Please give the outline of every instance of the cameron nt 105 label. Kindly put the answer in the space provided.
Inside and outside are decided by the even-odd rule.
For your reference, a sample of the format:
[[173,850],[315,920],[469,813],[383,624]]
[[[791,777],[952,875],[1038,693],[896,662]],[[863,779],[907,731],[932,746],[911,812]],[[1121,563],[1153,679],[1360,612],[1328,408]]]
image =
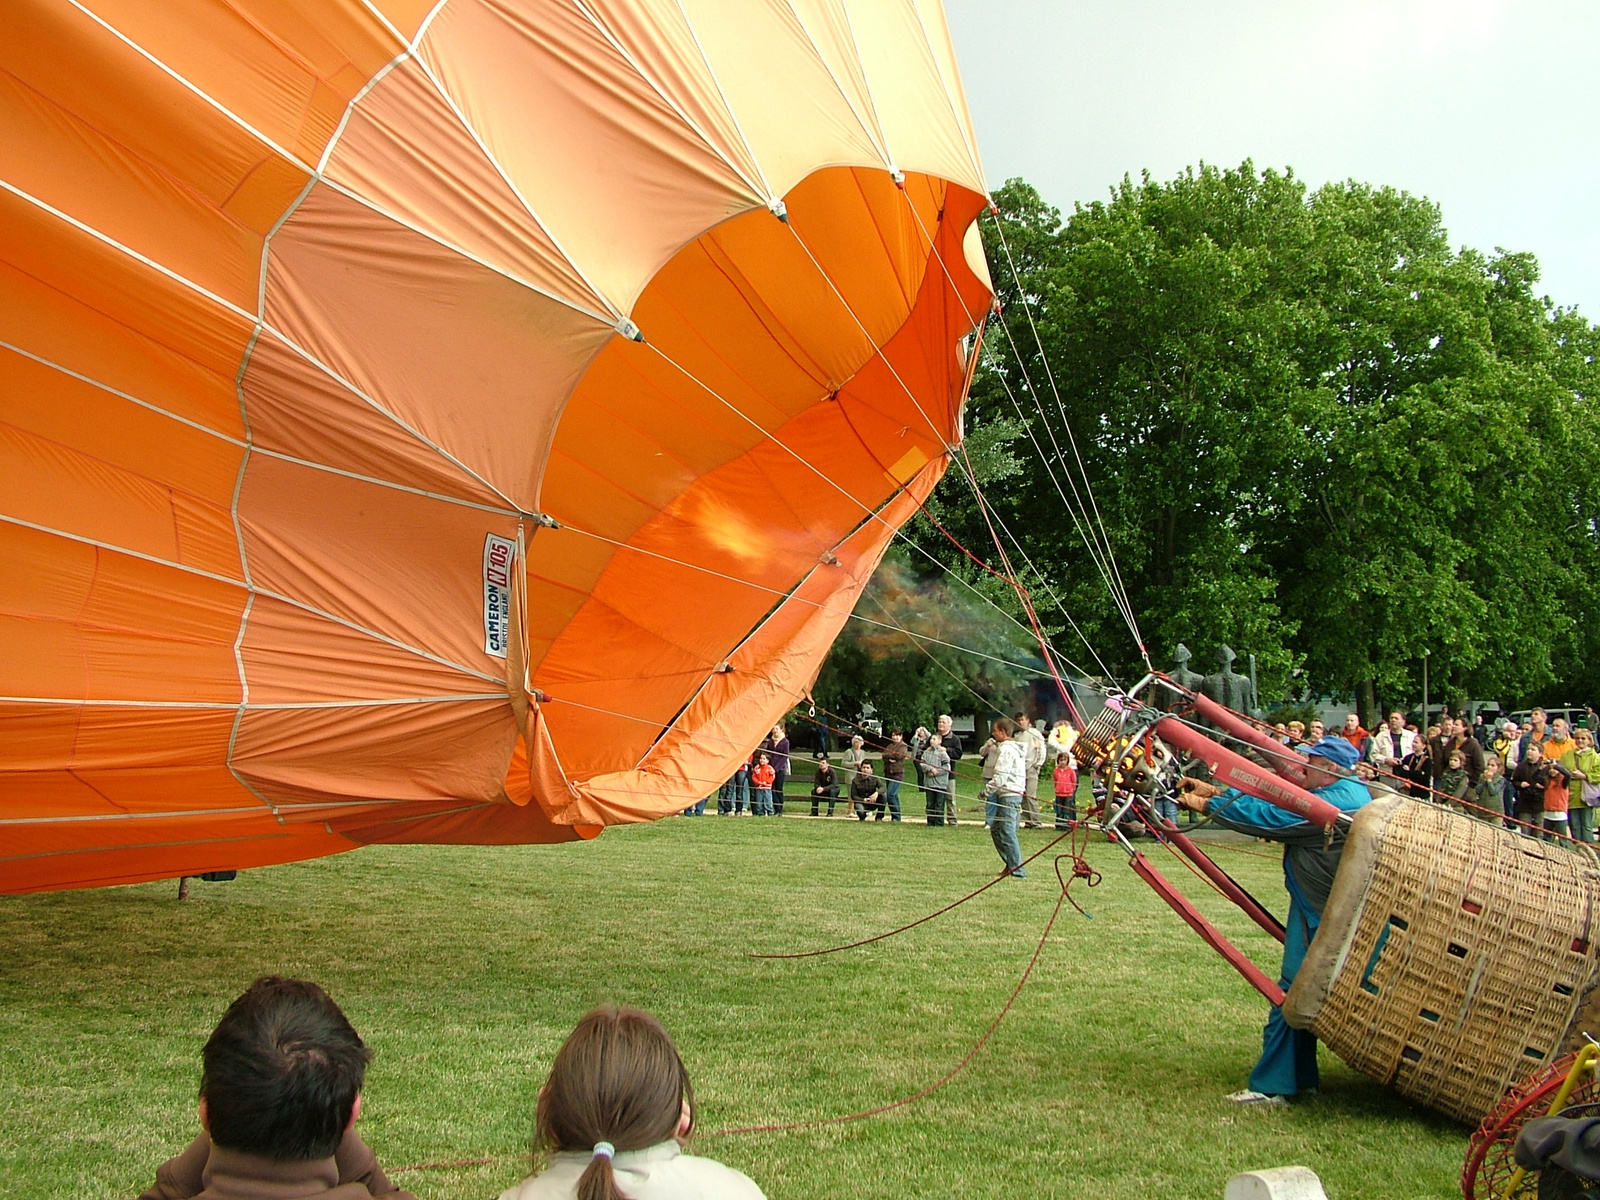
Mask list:
[[484,648],[487,654],[503,659],[507,657],[511,601],[511,573],[515,560],[516,542],[491,533],[486,536],[483,553],[483,596]]

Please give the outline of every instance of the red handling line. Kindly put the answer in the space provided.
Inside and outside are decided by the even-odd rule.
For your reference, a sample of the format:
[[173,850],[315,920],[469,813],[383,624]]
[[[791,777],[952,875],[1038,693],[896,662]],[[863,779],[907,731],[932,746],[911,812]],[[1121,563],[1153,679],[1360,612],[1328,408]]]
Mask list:
[[1272,1004],[1281,1006],[1285,998],[1284,991],[1220,933],[1174,886],[1151,865],[1141,852],[1135,852],[1130,865],[1201,938],[1220,954],[1259,992]]
[[1223,870],[1189,838],[1174,826],[1158,825],[1159,833],[1212,882],[1227,898],[1231,900],[1266,932],[1282,944],[1286,938],[1286,931],[1279,921]]

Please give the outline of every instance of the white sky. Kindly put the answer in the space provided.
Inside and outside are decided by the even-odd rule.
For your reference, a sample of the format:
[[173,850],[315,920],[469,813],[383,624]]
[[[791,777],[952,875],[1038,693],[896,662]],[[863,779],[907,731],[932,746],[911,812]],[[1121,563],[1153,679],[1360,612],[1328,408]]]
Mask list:
[[1031,0],[945,0],[989,184],[1020,174],[1066,214],[1075,201],[1099,200],[1125,173],[1169,179],[1187,164],[1290,166],[1310,185],[1347,178],[1397,187],[1439,202],[1454,245],[1534,251],[1542,268],[1541,292],[1600,320],[1600,4],[1600,0]]

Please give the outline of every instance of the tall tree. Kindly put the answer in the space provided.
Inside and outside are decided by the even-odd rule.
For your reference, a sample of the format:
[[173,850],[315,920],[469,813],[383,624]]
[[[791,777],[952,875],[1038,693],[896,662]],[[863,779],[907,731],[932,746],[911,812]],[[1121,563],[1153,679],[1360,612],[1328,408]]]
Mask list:
[[[1534,693],[1600,650],[1600,554],[1596,533],[1600,480],[1591,397],[1597,373],[1595,328],[1536,295],[1537,265],[1530,255],[1451,250],[1437,206],[1399,191],[1346,182],[1309,192],[1291,172],[1258,171],[1248,162],[1234,171],[1202,166],[1168,182],[1123,180],[1107,201],[1078,207],[1066,222],[1021,180],[998,191],[999,219],[984,230],[1004,315],[991,322],[969,409],[969,428],[1012,450],[1023,470],[984,490],[1039,570],[1030,587],[1063,629],[1070,613],[1091,648],[1124,677],[1140,669],[1132,638],[1106,593],[1105,572],[1122,585],[1154,656],[1182,639],[1199,649],[1225,641],[1259,655],[1264,692],[1281,691],[1296,668],[1319,690],[1355,691],[1368,715],[1379,699],[1414,695],[1424,649],[1445,689],[1487,695]],[[989,538],[977,505],[954,478],[941,485],[935,503],[970,545]]]

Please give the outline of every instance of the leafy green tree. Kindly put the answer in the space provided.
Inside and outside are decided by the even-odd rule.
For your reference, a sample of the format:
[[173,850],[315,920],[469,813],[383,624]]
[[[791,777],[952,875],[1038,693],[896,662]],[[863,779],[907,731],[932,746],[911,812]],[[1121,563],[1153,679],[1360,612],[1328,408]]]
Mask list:
[[[1179,639],[1200,650],[1224,641],[1258,656],[1264,695],[1282,694],[1295,669],[1318,690],[1354,691],[1366,717],[1384,700],[1416,696],[1422,651],[1429,650],[1438,694],[1526,695],[1600,664],[1599,468],[1591,399],[1598,373],[1596,329],[1536,294],[1537,265],[1531,255],[1452,250],[1436,205],[1393,189],[1344,182],[1309,192],[1291,172],[1258,171],[1248,162],[1234,171],[1202,166],[1168,182],[1123,180],[1107,201],[1078,207],[1065,222],[1027,184],[1013,180],[996,194],[1001,216],[984,231],[1004,316],[990,325],[968,409],[971,436],[1018,465],[983,488],[1037,570],[1018,565],[1055,631],[1074,619],[1087,643],[1124,679],[1142,669],[1135,643],[1106,590],[1106,572],[1120,585],[1158,664]],[[935,495],[938,513],[970,547],[989,545],[987,524],[953,471]],[[954,552],[923,526],[925,548],[954,564]]]

